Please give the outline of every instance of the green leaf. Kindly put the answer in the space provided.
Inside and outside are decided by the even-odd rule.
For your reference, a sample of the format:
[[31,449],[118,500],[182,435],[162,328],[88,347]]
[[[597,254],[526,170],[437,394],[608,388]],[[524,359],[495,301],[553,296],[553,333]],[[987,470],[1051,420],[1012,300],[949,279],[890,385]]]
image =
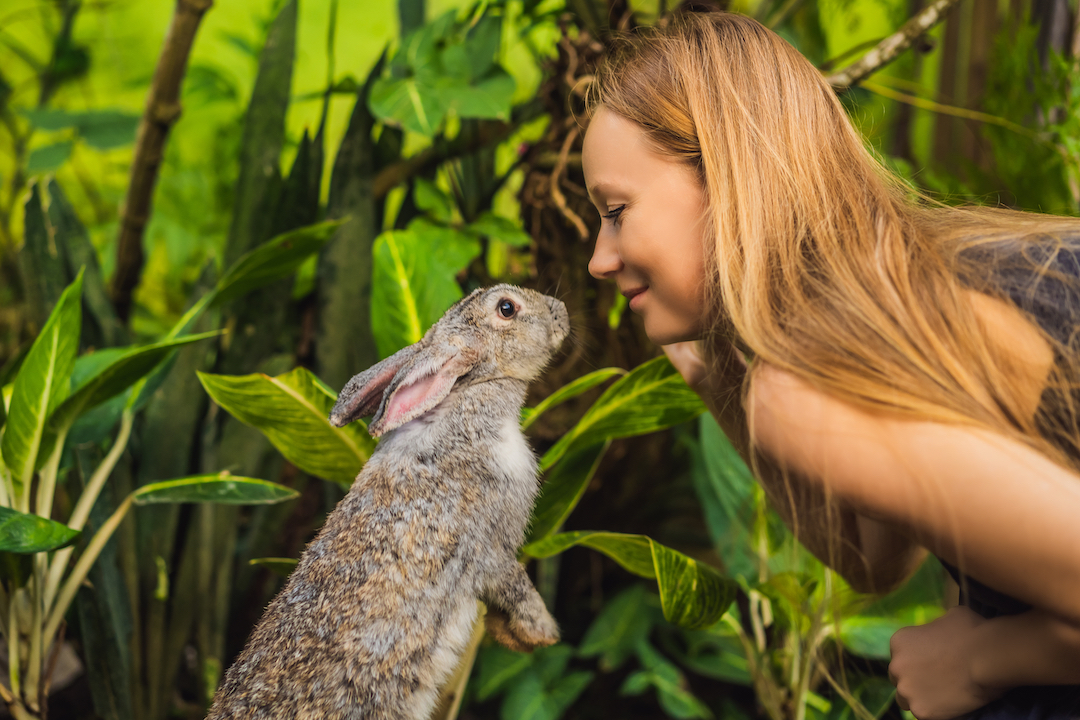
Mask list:
[[641,365],[612,385],[586,413],[578,423],[544,454],[540,463],[541,470],[547,470],[573,446],[592,445],[612,438],[636,436],[660,430],[690,420],[705,410],[704,406],[699,396],[691,390],[666,357],[662,356]]
[[659,703],[667,716],[683,720],[694,718],[705,720],[713,717],[710,710],[688,690],[685,676],[677,667],[653,648],[646,640],[642,639],[636,648],[639,659],[646,669],[643,673],[624,684],[624,689],[636,694],[640,693],[648,684],[656,689]]
[[32,479],[47,420],[50,414],[68,394],[69,379],[73,370],[81,326],[82,271],[62,294],[45,325],[32,346],[15,380],[2,447],[3,458],[17,483],[27,483]]
[[481,649],[478,659],[479,673],[475,687],[476,700],[483,701],[499,692],[521,673],[532,666],[533,660],[533,654],[515,652],[497,644],[492,644]]
[[417,207],[439,222],[448,223],[453,218],[453,200],[432,182],[423,178],[415,178],[414,183],[414,201]]
[[578,396],[599,385],[616,375],[626,375],[627,371],[621,368],[612,367],[594,371],[578,378],[552,393],[533,408],[525,408],[522,412],[522,430],[527,429],[538,417],[551,408]]
[[532,242],[531,236],[521,228],[518,223],[510,219],[497,215],[490,211],[484,211],[477,220],[469,224],[466,229],[470,232],[517,247],[529,247]]
[[81,533],[62,524],[37,515],[22,513],[6,507],[0,507],[0,551],[22,554],[28,554],[53,550],[70,545]]
[[516,87],[513,79],[503,68],[497,68],[477,84],[447,86],[440,89],[447,106],[455,110],[460,117],[467,118],[508,120],[510,116],[511,103]]
[[240,257],[221,279],[213,292],[210,305],[220,305],[235,299],[253,290],[289,276],[309,257],[319,252],[333,236],[334,232],[343,224],[345,220],[331,220],[297,229],[277,236]]
[[114,110],[101,110],[77,112],[70,112],[58,109],[23,110],[23,113],[35,128],[47,131],[55,131],[73,127],[89,145],[98,149],[109,149],[133,143],[140,120],[140,115]]
[[454,276],[479,255],[481,248],[475,238],[454,229],[435,226],[415,220],[406,230],[385,232],[375,240],[371,312],[371,321],[380,355],[385,358],[404,347],[419,341],[427,329],[438,320],[447,309],[464,295]]
[[209,395],[223,408],[239,420],[260,430],[284,456],[301,470],[337,483],[346,488],[350,486],[373,451],[375,442],[367,433],[363,422],[355,422],[338,429],[329,424],[328,416],[337,397],[306,368],[297,368],[276,378],[261,374],[234,376],[199,373],[199,378]]
[[111,348],[99,351],[79,359],[76,363],[76,370],[86,371],[86,366],[96,366],[83,378],[74,378],[76,386],[69,397],[62,403],[50,417],[50,424],[57,430],[64,430],[84,412],[117,395],[153,371],[175,348],[219,335],[217,331],[188,336],[135,348]]
[[377,79],[371,89],[368,100],[369,106],[374,115],[385,120],[394,120],[407,130],[428,136],[434,136],[450,108],[439,88],[421,84],[416,78],[394,79],[389,76]]
[[564,672],[573,652],[572,648],[565,645],[556,645],[535,651],[531,659],[531,666],[515,676],[501,707],[500,717],[504,720],[557,720],[581,694],[592,679],[594,673],[587,671]]
[[694,631],[684,629],[683,636],[688,646],[685,652],[675,648],[669,648],[676,660],[695,674],[732,683],[748,686],[753,684],[745,654],[744,648],[735,631],[727,622],[721,622],[707,629]]
[[578,648],[578,654],[583,657],[600,656],[599,667],[606,672],[618,669],[626,659],[632,655],[640,642],[647,638],[659,614],[650,603],[651,596],[641,584],[635,584],[622,592],[606,604],[586,632]]
[[610,442],[604,442],[599,444],[573,450],[548,472],[532,512],[532,518],[529,524],[529,542],[537,541],[557,531],[576,506],[595,474]]
[[715,570],[652,540],[646,536],[594,531],[578,531],[558,534],[522,547],[523,554],[538,558],[553,556],[575,545],[583,545],[599,551],[611,558],[629,572],[647,578],[655,578],[658,583],[664,616],[668,621],[689,629],[708,627],[717,622],[735,598],[737,584],[720,576]]
[[36,148],[30,152],[27,169],[29,173],[47,172],[58,168],[66,162],[70,156],[73,146],[73,141],[63,141]]
[[229,475],[225,472],[158,482],[144,485],[131,494],[135,505],[209,502],[217,504],[273,504],[298,497],[298,492],[285,486],[263,480]]
[[839,623],[839,637],[844,646],[854,654],[873,659],[890,660],[890,641],[893,634],[903,627],[924,624],[940,617],[944,612],[940,605],[920,605],[908,608],[904,611],[891,616],[875,616],[861,615],[842,619]]
[[755,481],[751,473],[710,413],[703,413],[699,419],[698,443],[694,449],[691,478],[703,509],[709,533],[729,576],[756,577],[758,561],[753,549],[752,536],[754,517]]
[[298,559],[292,558],[262,557],[264,558],[253,558],[249,560],[249,565],[266,567],[276,574],[282,577],[288,577],[295,569],[298,563]]

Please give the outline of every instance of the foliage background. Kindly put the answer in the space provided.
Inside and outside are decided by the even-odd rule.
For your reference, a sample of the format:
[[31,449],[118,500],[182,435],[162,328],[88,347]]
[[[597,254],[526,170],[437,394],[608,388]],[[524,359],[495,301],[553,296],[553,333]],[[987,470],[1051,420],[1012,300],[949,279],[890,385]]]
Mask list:
[[[783,534],[715,428],[706,418],[608,448],[564,529],[642,533],[743,580],[734,609],[714,632],[683,631],[662,621],[654,584],[635,579],[605,556],[580,547],[534,563],[535,581],[564,627],[565,645],[531,656],[514,656],[484,645],[466,695],[462,718],[900,716],[884,680],[888,633],[901,624],[929,620],[941,602],[941,568],[927,565],[908,589],[880,605],[852,597]],[[99,512],[129,488],[175,475],[231,467],[297,488],[300,499],[277,508],[210,510],[187,506],[128,523],[102,559],[94,588],[113,587],[130,599],[131,618],[94,624],[89,599],[69,619],[73,675],[50,702],[53,717],[200,717],[221,668],[227,666],[280,581],[267,566],[248,566],[254,556],[296,557],[342,491],[286,462],[260,435],[228,419],[195,381],[195,370],[278,375],[298,365],[318,370],[335,391],[343,380],[322,372],[317,326],[326,276],[311,262],[274,292],[291,296],[287,309],[261,294],[210,315],[202,326],[228,328],[251,352],[224,339],[212,349],[183,350],[143,416]],[[496,60],[513,76],[512,116],[482,121],[452,116],[433,133],[396,132],[394,117],[378,116],[366,136],[377,147],[374,171],[401,168],[400,180],[374,204],[373,230],[396,231],[377,242],[434,242],[465,249],[425,268],[423,279],[458,292],[499,278],[558,293],[571,309],[576,338],[531,396],[532,403],[598,367],[637,367],[658,353],[610,287],[593,282],[584,271],[597,219],[582,195],[574,81],[602,56],[612,29],[654,24],[671,3],[582,0],[513,1],[491,4],[504,18]],[[1080,141],[1074,84],[1079,28],[1075,3],[1061,0],[964,0],[898,59],[841,97],[874,150],[912,183],[951,202],[976,201],[1065,214],[1077,213]],[[6,0],[0,10],[0,386],[40,329],[50,306],[44,282],[25,266],[27,185],[55,178],[89,236],[107,285],[116,267],[119,214],[131,172],[134,132],[173,10],[171,2]],[[183,114],[171,131],[143,244],[146,254],[125,339],[134,343],[159,339],[236,258],[230,244],[245,127],[264,43],[283,0],[234,0],[213,5],[199,27],[182,90]],[[366,79],[387,46],[393,52],[419,16],[431,22],[454,10],[459,22],[488,5],[454,0],[345,2],[301,0],[278,170],[287,177],[326,110],[321,173],[307,169],[319,189],[311,220],[333,215],[333,172]],[[734,0],[725,6],[766,20],[823,70],[840,68],[922,8],[920,0]],[[597,386],[545,414],[529,430],[539,452],[552,446],[602,393]],[[106,129],[49,128],[36,112],[119,112]],[[809,640],[835,650],[797,691],[792,657],[816,657]],[[114,428],[107,424],[80,451],[101,455]],[[78,460],[64,463],[72,496],[81,473]],[[496,232],[462,234],[500,217]],[[127,627],[118,640],[91,627]],[[376,332],[382,355],[396,341]],[[63,520],[66,495],[61,489],[56,516]]]

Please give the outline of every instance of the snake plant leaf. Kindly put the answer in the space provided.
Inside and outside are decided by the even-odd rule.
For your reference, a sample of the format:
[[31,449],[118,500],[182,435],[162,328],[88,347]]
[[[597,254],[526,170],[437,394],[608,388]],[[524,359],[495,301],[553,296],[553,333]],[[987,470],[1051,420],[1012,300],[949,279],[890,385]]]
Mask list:
[[337,483],[348,488],[374,450],[375,442],[367,433],[363,422],[355,422],[341,428],[332,427],[327,419],[337,396],[306,368],[297,368],[276,378],[257,373],[243,376],[230,376],[199,373],[199,379],[215,402],[239,420],[263,432],[273,445],[292,463],[305,472]]
[[263,557],[261,558],[253,558],[249,560],[249,565],[266,567],[275,574],[285,578],[294,571],[299,561],[293,558]]
[[689,629],[697,629],[710,626],[716,623],[734,600],[738,584],[724,578],[714,569],[642,535],[589,531],[578,531],[557,534],[524,546],[521,552],[532,557],[541,558],[553,556],[575,545],[582,545],[604,553],[632,574],[657,579],[664,616],[668,621]]
[[542,414],[553,407],[574,398],[603,383],[612,377],[618,375],[626,375],[627,371],[621,368],[612,367],[599,369],[578,378],[558,389],[532,408],[525,408],[522,412],[522,430],[526,429]]
[[411,223],[406,230],[385,232],[375,240],[371,312],[371,321],[380,357],[385,358],[397,351],[420,340],[426,330],[440,318],[447,308],[464,295],[454,277],[482,252],[480,243],[469,234],[417,220]]
[[611,441],[572,450],[548,472],[534,507],[529,527],[529,542],[537,541],[557,531],[576,506],[595,474]]
[[15,483],[26,484],[32,479],[49,415],[66,397],[69,390],[69,380],[74,367],[81,326],[81,305],[82,271],[75,281],[63,292],[23,363],[15,380],[1,449],[4,461],[11,470]]
[[89,374],[79,381],[69,397],[55,410],[50,418],[50,424],[57,430],[65,430],[84,412],[119,394],[153,371],[175,348],[209,338],[216,337],[219,333],[215,331],[160,342],[136,348],[109,348],[76,360],[76,371],[83,365],[93,364],[97,366]]
[[5,507],[0,507],[0,552],[8,552],[22,554],[29,554],[54,550],[69,545],[79,536],[80,532],[62,524],[38,515],[24,513]]
[[540,462],[542,471],[551,468],[571,447],[591,445],[614,438],[635,436],[655,432],[692,419],[706,409],[700,398],[685,382],[666,357],[662,356],[639,366],[613,384],[593,405],[576,425],[545,453]]
[[295,498],[300,494],[291,488],[263,480],[218,473],[190,477],[147,484],[132,492],[132,502],[137,505],[188,503],[203,502],[234,505],[245,504],[272,504]]

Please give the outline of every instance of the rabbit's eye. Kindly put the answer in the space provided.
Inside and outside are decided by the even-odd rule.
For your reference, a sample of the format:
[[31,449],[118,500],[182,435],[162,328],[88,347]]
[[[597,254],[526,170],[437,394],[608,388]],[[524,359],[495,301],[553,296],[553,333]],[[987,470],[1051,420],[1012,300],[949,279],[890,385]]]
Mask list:
[[501,316],[508,319],[513,317],[517,311],[516,305],[510,299],[502,299],[498,305],[498,311]]

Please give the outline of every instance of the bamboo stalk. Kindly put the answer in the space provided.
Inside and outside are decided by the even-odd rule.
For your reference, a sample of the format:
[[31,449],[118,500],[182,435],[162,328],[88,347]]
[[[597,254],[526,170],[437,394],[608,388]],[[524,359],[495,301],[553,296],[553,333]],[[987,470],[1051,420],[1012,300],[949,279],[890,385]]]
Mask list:
[[180,91],[194,37],[204,14],[213,4],[212,0],[177,0],[175,11],[160,54],[137,135],[131,177],[120,218],[120,232],[117,244],[116,268],[112,289],[113,301],[120,319],[126,323],[130,310],[132,292],[138,283],[144,260],[142,248],[143,233],[150,216],[153,193],[159,169],[164,156],[164,147],[169,131],[181,114]]

